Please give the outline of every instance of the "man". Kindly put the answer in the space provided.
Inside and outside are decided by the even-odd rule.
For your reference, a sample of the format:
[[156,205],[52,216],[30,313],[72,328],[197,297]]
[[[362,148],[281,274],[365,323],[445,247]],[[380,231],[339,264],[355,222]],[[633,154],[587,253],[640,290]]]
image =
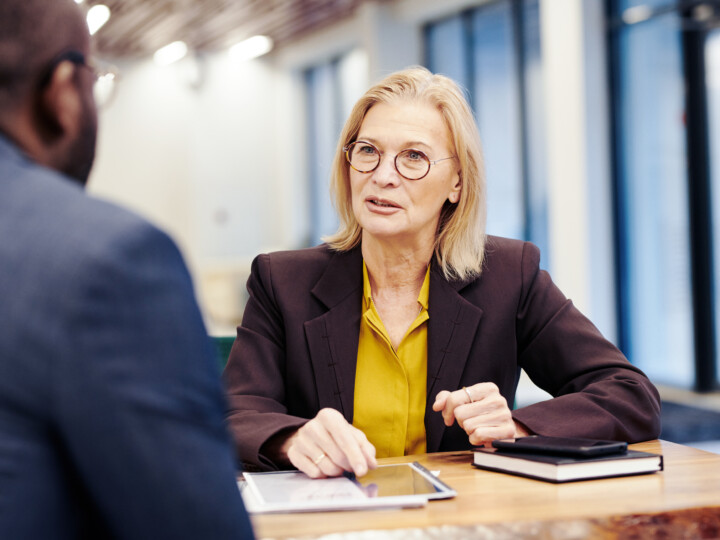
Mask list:
[[224,403],[217,370],[194,297],[188,273],[174,244],[162,233],[130,213],[88,197],[82,191],[94,157],[97,116],[92,91],[95,72],[89,67],[90,43],[83,15],[72,0],[1,0],[0,5],[0,538],[252,538],[252,532],[235,483],[233,453],[223,421]]

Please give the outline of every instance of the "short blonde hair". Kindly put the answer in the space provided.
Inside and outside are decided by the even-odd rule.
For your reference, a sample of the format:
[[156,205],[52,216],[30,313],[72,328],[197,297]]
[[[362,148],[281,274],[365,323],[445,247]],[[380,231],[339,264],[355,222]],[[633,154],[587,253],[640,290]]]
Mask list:
[[459,86],[446,76],[434,74],[422,67],[412,67],[392,74],[368,90],[354,106],[340,136],[333,163],[330,189],[341,222],[336,233],[323,239],[336,251],[348,251],[361,242],[361,229],[352,210],[349,167],[342,148],[356,139],[365,116],[371,107],[378,103],[390,103],[399,99],[426,102],[435,107],[441,114],[451,135],[462,187],[459,200],[455,205],[446,200],[442,209],[436,234],[434,254],[447,280],[469,280],[481,274],[485,251],[486,186],[481,143],[472,112]]

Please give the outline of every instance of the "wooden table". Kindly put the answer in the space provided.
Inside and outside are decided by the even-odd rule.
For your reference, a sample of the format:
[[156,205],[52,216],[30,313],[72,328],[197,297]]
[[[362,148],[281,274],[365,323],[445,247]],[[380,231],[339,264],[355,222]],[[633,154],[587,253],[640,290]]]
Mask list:
[[647,475],[556,484],[477,469],[471,466],[472,452],[451,452],[379,460],[381,464],[416,460],[431,470],[439,470],[441,479],[457,490],[458,496],[452,499],[429,502],[425,508],[366,511],[263,515],[253,516],[252,521],[258,538],[316,538],[327,534],[356,532],[352,534],[333,534],[332,539],[436,538],[446,540],[465,538],[614,538],[619,537],[720,538],[720,455],[662,441],[630,445],[634,449],[664,454],[664,472]]

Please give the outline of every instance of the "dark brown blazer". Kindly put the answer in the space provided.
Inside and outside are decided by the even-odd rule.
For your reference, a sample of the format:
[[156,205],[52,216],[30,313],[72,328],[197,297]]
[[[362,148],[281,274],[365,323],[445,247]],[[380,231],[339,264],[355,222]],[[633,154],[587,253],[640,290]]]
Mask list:
[[[558,289],[545,271],[539,269],[540,251],[530,243],[489,236],[482,276],[468,282],[449,282],[433,264],[429,299],[426,431],[428,452],[471,448],[467,435],[456,424],[446,428],[440,414],[431,410],[436,394],[442,390],[453,390],[485,381],[494,382],[512,406],[521,369],[555,398],[513,411],[513,417],[537,434],[579,436],[634,442],[658,437],[660,428],[658,392],[643,373],[631,364]],[[343,254],[321,247],[260,255],[254,261],[248,282],[249,300],[224,374],[229,396],[229,423],[244,465],[271,469],[276,466],[262,451],[263,444],[280,430],[299,427],[325,406],[337,409],[352,423],[355,374],[362,300],[362,256],[359,247]]]

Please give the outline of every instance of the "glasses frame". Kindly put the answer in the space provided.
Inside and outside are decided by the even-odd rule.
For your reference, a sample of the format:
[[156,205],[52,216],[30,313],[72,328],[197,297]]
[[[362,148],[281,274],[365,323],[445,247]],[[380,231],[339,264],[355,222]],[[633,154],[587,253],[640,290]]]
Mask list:
[[[420,180],[426,177],[429,173],[433,165],[439,162],[455,158],[457,156],[451,156],[435,160],[430,160],[428,156],[422,151],[412,148],[408,148],[402,150],[393,157],[393,164],[398,174],[407,180],[412,181]],[[343,146],[343,151],[347,161],[351,168],[360,173],[367,174],[376,170],[379,166],[385,153],[379,150],[376,145],[364,140],[357,140]],[[400,155],[409,151],[420,154],[428,164],[426,172],[421,176],[417,178],[410,178],[403,174],[398,167],[397,160]],[[350,151],[357,143],[362,143],[370,146],[376,150],[379,156],[377,163],[372,169],[364,171],[356,168],[351,162]]]

